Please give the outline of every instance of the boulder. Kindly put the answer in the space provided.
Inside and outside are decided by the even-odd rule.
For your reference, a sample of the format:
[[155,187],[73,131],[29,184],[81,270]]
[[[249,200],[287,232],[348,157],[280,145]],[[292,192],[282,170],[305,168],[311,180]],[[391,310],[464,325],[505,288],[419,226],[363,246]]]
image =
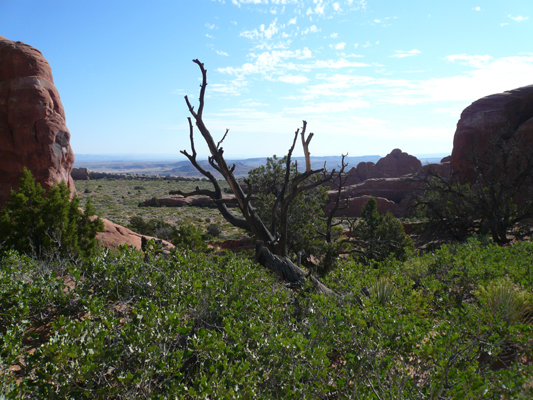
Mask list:
[[474,181],[476,177],[475,170],[477,164],[490,161],[494,154],[491,150],[492,145],[499,140],[509,143],[512,138],[518,150],[530,155],[533,150],[533,84],[524,87],[484,97],[474,102],[463,111],[458,122],[454,138],[451,160],[451,166],[453,170],[463,181],[470,182]]
[[50,66],[40,51],[21,42],[13,42],[0,35],[0,208],[7,202],[11,189],[17,189],[19,184],[23,167],[28,168],[33,174],[37,182],[47,189],[57,182],[64,181],[73,194],[75,192],[74,183],[70,175],[75,156],[70,146],[70,134],[65,121],[65,113],[57,90],[54,83]]
[[[114,223],[104,218],[103,217],[104,227],[104,231],[97,233],[96,238],[101,245],[106,248],[117,248],[121,245],[126,245],[131,246],[141,251],[142,243],[142,239],[143,235],[134,232],[129,229]],[[163,240],[156,239],[161,242],[163,246],[163,250],[169,250],[175,247],[171,243]],[[155,238],[148,236],[144,236],[148,239],[155,239]]]
[[73,180],[90,180],[90,176],[91,172],[88,168],[72,168],[71,172],[71,176]]

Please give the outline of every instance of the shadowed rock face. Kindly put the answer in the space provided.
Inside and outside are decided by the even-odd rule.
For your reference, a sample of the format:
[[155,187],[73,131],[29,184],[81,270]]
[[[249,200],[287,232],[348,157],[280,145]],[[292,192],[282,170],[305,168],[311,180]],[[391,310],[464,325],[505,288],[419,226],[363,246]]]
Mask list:
[[50,66],[40,51],[21,42],[13,42],[0,35],[0,207],[6,203],[12,188],[17,190],[24,165],[32,172],[37,182],[47,189],[57,182],[64,181],[72,192],[76,191],[70,174],[75,157],[70,146],[70,134],[65,121],[65,113],[57,90],[54,84]]
[[511,139],[516,140],[517,148],[525,152],[531,152],[533,148],[533,85],[530,85],[502,93],[491,95],[477,100],[464,110],[458,123],[454,138],[454,144],[451,159],[451,168],[465,181],[471,181],[475,180],[474,163],[474,158],[484,159],[491,156],[490,149],[494,142],[500,138],[507,141]]

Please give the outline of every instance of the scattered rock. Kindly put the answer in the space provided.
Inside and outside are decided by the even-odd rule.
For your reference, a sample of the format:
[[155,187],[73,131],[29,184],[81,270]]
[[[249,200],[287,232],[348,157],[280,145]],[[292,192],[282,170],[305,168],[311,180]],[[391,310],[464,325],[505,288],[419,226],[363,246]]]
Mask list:
[[19,184],[23,167],[29,168],[38,183],[48,190],[55,182],[64,181],[73,194],[75,192],[74,183],[70,175],[75,156],[70,146],[70,134],[65,121],[65,113],[57,90],[54,83],[50,66],[40,51],[21,42],[13,42],[0,35],[0,207],[7,202],[11,189],[17,189]]

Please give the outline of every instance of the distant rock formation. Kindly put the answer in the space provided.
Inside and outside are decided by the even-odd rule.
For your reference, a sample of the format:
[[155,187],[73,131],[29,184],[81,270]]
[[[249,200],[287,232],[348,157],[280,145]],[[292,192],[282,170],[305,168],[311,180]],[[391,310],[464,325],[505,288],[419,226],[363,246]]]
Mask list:
[[[401,203],[413,190],[412,183],[409,178],[423,170],[422,163],[416,157],[403,152],[399,149],[395,149],[390,153],[376,162],[362,162],[348,171],[344,188],[341,195],[341,199],[350,199],[347,204],[347,208],[337,211],[335,216],[359,217],[362,208],[370,196],[376,198],[378,205],[378,212],[383,213],[390,212],[396,216],[401,216],[404,208]],[[332,189],[329,193],[329,202],[326,208],[326,213],[333,208],[337,192]],[[333,184],[329,183],[325,186],[335,189]]]
[[[142,203],[144,206],[153,207],[153,206],[160,207],[185,207],[189,206],[204,207],[214,207],[215,205],[213,201],[210,197],[204,196],[196,196],[186,197],[178,195],[172,196],[167,196],[146,200]],[[226,202],[227,207],[236,207],[237,203],[234,195],[222,195],[222,197]]]
[[74,155],[70,145],[70,134],[65,121],[65,113],[57,90],[54,83],[50,66],[40,51],[21,42],[13,42],[0,35],[0,208],[7,202],[12,188],[17,190],[23,167],[28,168],[33,174],[37,182],[47,189],[57,182],[64,181],[73,194],[76,190],[70,174],[74,161]]
[[463,181],[471,181],[475,179],[475,159],[491,157],[490,148],[496,139],[501,138],[507,141],[512,138],[518,141],[521,150],[530,154],[533,152],[533,85],[531,85],[484,97],[474,102],[462,112],[455,134],[451,159],[451,166],[454,172],[458,174]]

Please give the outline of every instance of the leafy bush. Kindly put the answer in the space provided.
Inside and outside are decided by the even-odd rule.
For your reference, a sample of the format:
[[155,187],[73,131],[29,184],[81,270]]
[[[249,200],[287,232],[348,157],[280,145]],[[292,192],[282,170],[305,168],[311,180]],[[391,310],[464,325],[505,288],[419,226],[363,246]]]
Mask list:
[[220,226],[217,224],[209,224],[207,228],[207,234],[208,234],[212,237],[216,237],[220,236],[221,232]]
[[194,225],[190,224],[185,224],[180,226],[176,233],[178,233],[173,237],[172,243],[177,247],[188,249],[192,251],[199,252],[203,252],[207,251],[207,244],[204,240],[202,236],[202,231]]
[[146,221],[140,216],[134,216],[129,218],[129,223],[128,228],[142,235],[158,237],[158,238],[166,240],[171,240],[174,235],[174,229],[171,225],[160,218],[156,218]]
[[95,237],[96,232],[104,229],[102,221],[98,218],[93,218],[95,213],[89,199],[84,212],[79,209],[79,200],[76,196],[69,202],[70,192],[64,181],[52,187],[47,194],[40,184],[36,183],[30,171],[24,168],[18,192],[12,191],[8,203],[0,212],[0,239],[3,249],[14,249],[22,253],[33,254],[40,258],[47,254],[56,252],[63,257],[70,255],[87,257],[95,253],[97,246]]

